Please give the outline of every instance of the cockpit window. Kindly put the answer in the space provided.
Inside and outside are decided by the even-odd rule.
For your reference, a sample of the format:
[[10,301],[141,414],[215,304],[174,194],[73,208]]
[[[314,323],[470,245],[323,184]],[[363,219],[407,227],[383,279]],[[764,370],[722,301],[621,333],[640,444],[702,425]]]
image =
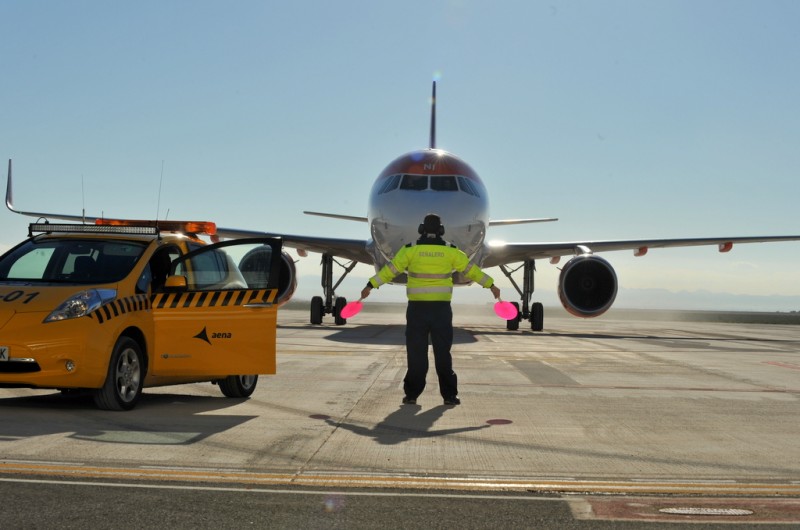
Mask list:
[[383,194],[393,190],[397,188],[403,175],[397,174],[389,177],[385,180],[383,184],[378,191],[378,194]]
[[480,197],[478,190],[468,178],[459,175],[458,180],[459,184],[462,190],[471,195],[478,197]]
[[400,186],[400,189],[407,190],[424,190],[428,188],[428,176],[424,175],[407,175],[409,174],[403,176],[403,179]]
[[479,188],[472,183],[468,178],[462,176],[450,175],[436,175],[434,176],[404,174],[390,176],[378,190],[379,195],[397,189],[398,183],[401,190],[407,190],[420,191],[430,189],[434,191],[462,191],[473,196],[480,197]]
[[431,189],[435,191],[458,191],[458,188],[455,176],[431,176]]

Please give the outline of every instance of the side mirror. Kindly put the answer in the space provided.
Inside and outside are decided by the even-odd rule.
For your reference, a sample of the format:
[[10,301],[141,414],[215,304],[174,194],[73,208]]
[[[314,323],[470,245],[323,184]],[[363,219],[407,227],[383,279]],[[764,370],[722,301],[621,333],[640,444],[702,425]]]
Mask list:
[[164,286],[165,290],[172,291],[183,291],[187,290],[188,286],[187,280],[185,276],[169,276],[166,281]]

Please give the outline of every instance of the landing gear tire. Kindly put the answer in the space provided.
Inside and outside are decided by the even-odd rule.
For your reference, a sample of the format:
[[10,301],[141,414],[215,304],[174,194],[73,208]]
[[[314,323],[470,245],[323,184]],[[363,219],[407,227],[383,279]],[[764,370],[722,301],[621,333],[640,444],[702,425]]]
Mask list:
[[139,343],[130,337],[123,336],[119,338],[113,349],[105,382],[101,388],[94,391],[93,396],[96,405],[99,409],[120,411],[133,409],[141,397],[143,380],[146,372],[146,362]]
[[341,317],[340,313],[347,303],[346,299],[342,297],[335,298],[334,313],[335,325],[345,325],[347,321],[346,319]]
[[521,318],[519,310],[519,303],[515,302],[511,302],[517,310],[517,316],[513,319],[506,321],[507,330],[511,331],[515,331],[519,329],[519,325]]
[[246,398],[252,395],[256,387],[258,379],[258,375],[234,375],[218,381],[219,388],[226,397],[233,398]]
[[532,304],[530,317],[531,327],[532,331],[543,331],[543,320],[544,314],[543,307],[542,303],[537,302]]
[[323,302],[322,297],[318,296],[314,296],[311,301],[310,312],[310,323],[313,325],[318,325],[322,324],[323,317],[324,311],[324,306]]

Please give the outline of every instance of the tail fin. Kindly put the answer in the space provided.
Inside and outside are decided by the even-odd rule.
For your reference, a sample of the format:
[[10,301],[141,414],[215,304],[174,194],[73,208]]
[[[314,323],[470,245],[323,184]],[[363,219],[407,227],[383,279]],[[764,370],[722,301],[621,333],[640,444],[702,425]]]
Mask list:
[[436,149],[436,86],[436,81],[433,81],[432,91],[431,106],[431,115],[430,136],[429,149]]

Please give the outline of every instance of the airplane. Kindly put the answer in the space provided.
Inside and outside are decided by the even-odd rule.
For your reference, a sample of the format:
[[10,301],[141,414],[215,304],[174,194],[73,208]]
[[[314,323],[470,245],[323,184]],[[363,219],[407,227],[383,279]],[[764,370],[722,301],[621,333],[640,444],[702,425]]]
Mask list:
[[[552,242],[489,243],[486,238],[488,227],[557,221],[557,217],[497,219],[489,218],[488,190],[479,176],[462,158],[436,147],[436,84],[434,80],[432,89],[429,146],[425,149],[415,150],[399,156],[387,165],[372,184],[366,216],[306,211],[305,214],[368,224],[370,237],[365,239],[350,239],[271,233],[265,231],[218,227],[216,238],[281,237],[284,247],[294,248],[302,258],[309,252],[321,254],[321,273],[322,296],[313,296],[310,306],[310,324],[321,325],[326,314],[333,315],[335,325],[347,324],[340,312],[347,302],[345,298],[336,296],[335,290],[359,262],[370,265],[379,271],[402,246],[417,240],[419,223],[429,212],[439,215],[446,230],[445,238],[466,253],[472,262],[482,268],[499,267],[520,296],[517,319],[507,320],[506,329],[517,330],[522,321],[529,321],[531,331],[543,331],[543,304],[532,301],[537,260],[547,259],[554,266],[565,256],[571,257],[561,268],[557,289],[560,302],[567,312],[576,317],[593,318],[604,314],[614,303],[618,287],[616,272],[608,261],[596,254],[600,252],[632,250],[636,257],[644,256],[652,248],[662,248],[716,245],[720,252],[729,252],[735,244],[800,240],[800,235],[774,236],[615,240],[583,240]],[[280,304],[289,301],[296,288],[296,272],[293,257],[283,252],[281,277],[285,279],[279,295]],[[96,217],[18,211],[13,207],[11,165],[9,160],[6,206],[13,212],[29,216],[88,222],[96,222]],[[454,285],[465,285],[471,283],[461,273],[454,273]],[[337,281],[333,281],[334,264],[344,269]],[[522,275],[521,287],[512,276],[521,269]],[[404,284],[407,278],[401,274],[391,283]]]

